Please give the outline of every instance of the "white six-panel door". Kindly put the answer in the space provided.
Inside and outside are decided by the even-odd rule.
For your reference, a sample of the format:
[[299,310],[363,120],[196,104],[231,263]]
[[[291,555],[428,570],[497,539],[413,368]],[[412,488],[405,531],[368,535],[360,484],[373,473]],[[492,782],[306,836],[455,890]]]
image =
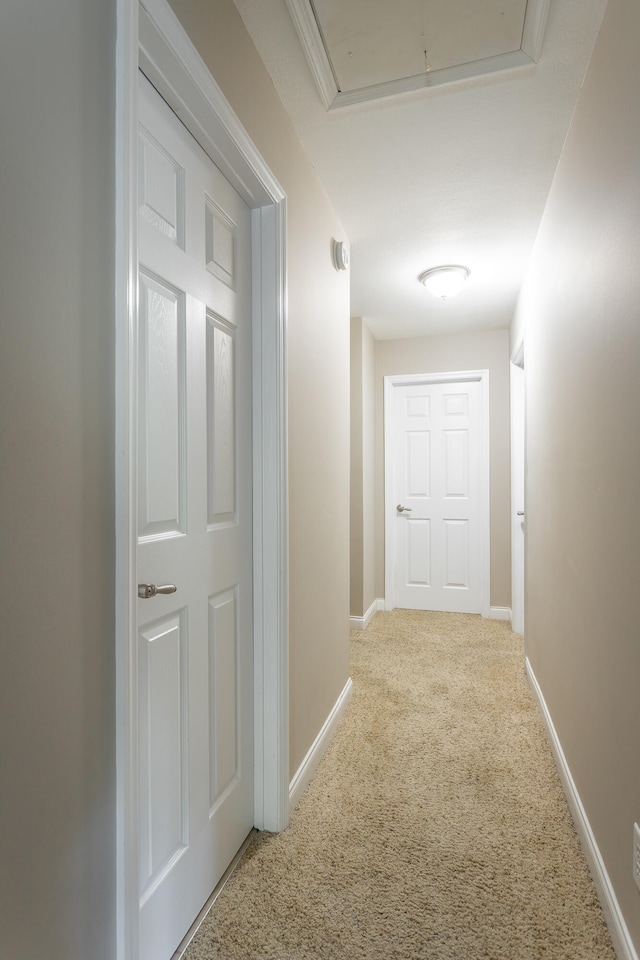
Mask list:
[[447,383],[414,383],[394,386],[391,392],[391,442],[387,450],[393,461],[386,475],[391,478],[392,497],[387,499],[393,547],[390,558],[393,606],[415,609],[475,613],[482,612],[482,553],[481,384],[477,381]]
[[138,572],[141,583],[177,587],[175,592],[138,600],[138,688],[140,960],[168,960],[253,825],[252,549],[250,220],[249,209],[144,77],[140,76],[139,181],[139,487]]

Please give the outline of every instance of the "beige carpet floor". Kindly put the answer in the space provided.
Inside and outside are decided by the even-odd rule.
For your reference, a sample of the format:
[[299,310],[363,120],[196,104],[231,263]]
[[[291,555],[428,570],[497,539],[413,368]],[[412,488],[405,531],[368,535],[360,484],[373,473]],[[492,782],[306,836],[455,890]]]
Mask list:
[[398,611],[377,614],[366,631],[352,633],[353,697],[326,756],[283,835],[258,835],[190,945],[186,960],[614,960],[614,953],[561,789],[541,722],[524,675],[522,641],[504,624],[474,616]]

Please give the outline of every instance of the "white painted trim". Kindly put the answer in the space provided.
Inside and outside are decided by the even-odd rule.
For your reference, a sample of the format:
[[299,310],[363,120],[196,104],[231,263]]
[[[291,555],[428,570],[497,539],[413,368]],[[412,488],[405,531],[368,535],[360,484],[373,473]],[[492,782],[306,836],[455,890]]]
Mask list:
[[135,477],[136,450],[137,170],[137,90],[139,66],[252,209],[253,294],[254,460],[254,616],[255,683],[254,687],[255,823],[260,829],[283,830],[288,822],[288,529],[286,367],[286,197],[165,0],[117,0],[116,135],[116,352],[117,435],[116,440],[117,768],[118,783],[117,960],[135,960],[138,954],[138,894],[136,662],[136,518]]
[[490,619],[510,622],[512,617],[512,612],[510,608],[506,607],[490,606],[489,612],[486,616],[487,619]]
[[291,781],[289,789],[289,809],[293,810],[307,787],[325,754],[340,720],[352,695],[353,685],[351,678],[349,678],[339,697],[306,755]]
[[410,77],[381,83],[350,91],[337,93],[329,109],[334,110],[357,104],[400,94],[468,80],[473,81],[479,77],[496,73],[501,71],[532,66],[531,59],[522,49],[469,63],[437,69]]
[[288,824],[289,690],[288,636],[288,613],[289,605],[286,356],[285,321],[286,307],[286,205],[284,200],[277,204],[254,209],[252,215],[254,314],[253,334],[254,531],[254,827],[273,832],[285,829]]
[[377,598],[372,603],[364,615],[361,617],[354,616],[350,617],[350,629],[361,630],[366,629],[376,612],[385,610],[385,602],[383,598]]
[[137,729],[131,691],[137,683],[136,645],[130,641],[136,634],[136,602],[133,591],[136,580],[136,547],[132,529],[136,517],[137,503],[135,492],[137,412],[136,401],[137,358],[135,337],[137,302],[137,86],[138,60],[138,13],[136,0],[117,0],[115,156],[116,204],[115,299],[116,306],[115,325],[116,352],[115,363],[116,443],[115,481],[116,543],[116,590],[115,595],[116,643],[116,826],[118,839],[116,853],[116,947],[118,960],[133,960],[138,954],[138,862],[137,843],[129,843],[130,839],[137,836]]
[[330,109],[339,91],[320,31],[311,6],[308,0],[286,0],[286,4],[293,21],[322,100],[326,108]]
[[510,358],[510,362],[522,369],[524,369],[525,359],[525,346],[524,337],[521,337],[514,347]]
[[612,885],[602,856],[565,756],[542,692],[529,659],[525,658],[526,672],[546,726],[549,740],[568,805],[592,876],[617,957],[621,960],[639,960]]
[[140,0],[139,49],[139,63],[142,70],[207,153],[251,208],[281,202],[285,197],[284,192],[231,107],[166,0]]
[[550,5],[550,0],[538,0],[534,3],[528,1],[521,46],[522,51],[535,62],[539,61],[541,55],[544,36]]
[[526,509],[526,479],[525,404],[526,400],[525,373],[525,341],[522,335],[512,351],[509,372],[510,406],[510,452],[511,474],[510,507],[511,547],[512,617],[512,629],[519,634],[525,634],[525,596],[526,590],[525,555],[526,527],[523,522]]
[[481,493],[482,515],[481,542],[481,616],[490,618],[490,420],[489,397],[489,370],[477,370],[420,374],[391,375],[384,377],[384,462],[385,484],[384,506],[385,516],[385,610],[392,610],[395,606],[392,571],[393,565],[388,561],[393,557],[395,508],[393,502],[393,458],[391,454],[393,439],[392,402],[392,390],[397,386],[405,386],[414,384],[449,383],[476,381],[481,384]]
[[414,76],[381,83],[350,91],[343,92],[339,89],[336,76],[326,49],[322,33],[309,0],[285,0],[324,106],[329,110],[411,91],[474,78],[504,70],[531,65],[539,60],[549,8],[550,0],[527,0],[521,49],[460,65],[423,72]]

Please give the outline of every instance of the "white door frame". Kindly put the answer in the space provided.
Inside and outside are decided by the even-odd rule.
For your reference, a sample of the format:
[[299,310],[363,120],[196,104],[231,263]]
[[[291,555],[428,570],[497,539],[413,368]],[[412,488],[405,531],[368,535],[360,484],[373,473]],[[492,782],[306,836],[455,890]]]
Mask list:
[[136,319],[137,315],[137,74],[141,69],[250,207],[252,228],[253,345],[254,617],[254,823],[259,828],[277,832],[287,827],[289,802],[288,737],[288,530],[286,363],[286,196],[261,157],[186,34],[166,0],[117,0],[116,137],[116,552],[117,828],[118,832],[117,879],[118,960],[136,960],[138,953],[137,697],[136,551],[137,509],[136,485],[137,401]]
[[490,497],[489,422],[489,370],[476,370],[472,371],[449,372],[422,374],[392,375],[384,377],[384,455],[385,489],[384,503],[385,519],[385,610],[395,609],[393,563],[396,525],[394,521],[397,513],[394,502],[394,448],[393,391],[396,387],[414,385],[469,382],[478,381],[481,387],[481,575],[481,613],[484,618],[491,615],[490,596]]
[[511,566],[512,588],[512,629],[518,633],[525,633],[525,559],[524,540],[526,536],[525,516],[518,516],[518,511],[525,511],[525,379],[525,349],[522,337],[515,346],[510,359],[510,400],[511,492]]

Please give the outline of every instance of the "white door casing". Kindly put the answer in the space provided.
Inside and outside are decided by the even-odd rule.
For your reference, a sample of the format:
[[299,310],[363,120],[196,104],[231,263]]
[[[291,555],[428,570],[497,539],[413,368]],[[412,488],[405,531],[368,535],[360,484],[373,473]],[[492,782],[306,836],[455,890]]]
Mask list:
[[488,458],[488,370],[455,373],[385,377],[385,607],[489,614],[489,481]]
[[251,357],[251,246],[249,209],[142,74],[139,79],[139,112],[138,501],[138,576],[144,583],[168,584],[170,593],[138,598],[138,695],[140,960],[171,956],[253,826],[253,680]]
[[511,560],[512,588],[512,630],[523,635],[525,631],[525,543],[525,390],[524,345],[522,341],[512,354],[510,366],[510,412],[511,444]]
[[138,365],[135,334],[137,323],[137,78],[139,65],[202,147],[222,171],[251,210],[252,278],[253,403],[252,408],[253,446],[254,766],[253,823],[268,830],[282,830],[288,821],[288,671],[287,642],[288,600],[285,336],[285,196],[238,121],[165,0],[118,0],[116,155],[117,219],[116,244],[117,316],[116,396],[117,404],[116,473],[117,692],[118,858],[117,908],[119,960],[138,960],[139,937],[138,920],[141,841],[137,819],[138,793],[139,734],[136,548],[138,517],[136,457]]

